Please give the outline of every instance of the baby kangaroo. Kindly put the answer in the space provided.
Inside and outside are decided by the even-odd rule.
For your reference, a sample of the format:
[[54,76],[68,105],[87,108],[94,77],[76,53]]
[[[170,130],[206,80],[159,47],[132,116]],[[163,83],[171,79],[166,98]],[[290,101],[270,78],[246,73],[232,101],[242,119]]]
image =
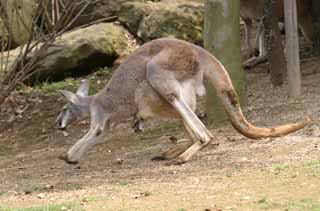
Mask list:
[[155,158],[170,160],[168,164],[181,164],[190,160],[195,153],[209,144],[213,138],[210,132],[200,120],[194,112],[196,108],[196,96],[205,94],[205,89],[203,83],[203,77],[207,78],[215,88],[217,93],[220,98],[234,128],[245,136],[254,139],[282,136],[300,129],[309,123],[310,119],[297,123],[271,128],[259,128],[249,123],[244,117],[234,88],[227,72],[222,64],[213,56],[202,48],[187,42],[175,39],[161,38],[146,43],[130,55],[117,69],[104,89],[92,96],[88,96],[89,85],[87,81],[83,82],[75,94],[68,91],[60,91],[69,101],[63,108],[57,119],[57,126],[62,129],[90,114],[91,124],[89,131],[61,158],[70,163],[77,163],[88,148],[96,143],[104,128],[112,123],[117,124],[131,117],[135,118],[135,126],[139,127],[139,122],[152,118],[175,118],[180,119],[190,138],[190,143],[183,147],[171,150]]

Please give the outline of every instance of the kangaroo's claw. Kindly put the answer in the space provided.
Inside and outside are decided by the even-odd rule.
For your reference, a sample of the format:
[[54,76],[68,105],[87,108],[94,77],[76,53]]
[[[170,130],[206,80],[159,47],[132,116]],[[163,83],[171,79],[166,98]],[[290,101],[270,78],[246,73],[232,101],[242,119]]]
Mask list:
[[169,161],[165,163],[166,166],[177,165],[181,165],[185,163],[186,163],[186,161],[179,158],[175,158],[175,159]]
[[163,156],[159,155],[161,156],[156,156],[150,159],[153,161],[160,161],[169,160],[164,156]]

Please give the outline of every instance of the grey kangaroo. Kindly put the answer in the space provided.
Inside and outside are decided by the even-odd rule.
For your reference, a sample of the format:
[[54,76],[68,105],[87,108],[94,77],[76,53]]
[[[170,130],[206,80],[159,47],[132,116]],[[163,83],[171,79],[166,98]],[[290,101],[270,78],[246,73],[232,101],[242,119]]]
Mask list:
[[[259,54],[255,58],[255,56],[244,62],[244,67],[251,67],[267,59],[267,50],[265,44],[265,36],[271,36],[265,33],[265,30],[262,22],[263,18],[264,0],[240,0],[240,15],[245,24],[245,36],[246,46],[249,50],[250,54],[255,55],[257,50]],[[315,35],[313,23],[314,22],[311,11],[312,11],[312,2],[309,0],[297,0],[297,9],[298,23],[303,34],[308,43],[312,43]],[[284,21],[284,0],[279,0],[275,2],[275,13],[279,18],[279,23]],[[253,27],[253,25],[257,25],[257,32],[255,38],[255,43],[251,43],[251,34]]]
[[70,163],[77,163],[88,148],[96,143],[104,128],[112,123],[117,124],[131,117],[137,120],[135,125],[139,127],[140,122],[152,118],[172,118],[181,119],[184,127],[191,141],[185,146],[167,151],[154,159],[169,160],[167,164],[181,164],[190,160],[195,153],[209,144],[213,139],[211,133],[199,119],[195,113],[196,105],[196,96],[205,94],[205,89],[203,83],[203,78],[207,78],[215,88],[233,127],[243,135],[253,139],[282,136],[300,129],[307,125],[311,120],[307,119],[298,123],[290,124],[272,128],[259,128],[249,123],[244,117],[234,88],[227,72],[222,64],[217,59],[204,49],[188,42],[175,39],[161,38],[146,43],[132,53],[117,69],[104,89],[92,96],[88,96],[89,85],[87,81],[83,82],[75,94],[68,91],[60,91],[70,101],[64,107],[57,119],[57,127],[63,129],[90,113],[91,125],[89,131],[61,158]]

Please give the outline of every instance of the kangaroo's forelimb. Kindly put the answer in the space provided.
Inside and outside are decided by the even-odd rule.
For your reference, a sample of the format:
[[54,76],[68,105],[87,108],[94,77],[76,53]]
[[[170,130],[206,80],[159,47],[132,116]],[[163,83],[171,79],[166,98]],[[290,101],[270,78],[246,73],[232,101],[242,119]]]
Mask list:
[[101,136],[106,124],[108,117],[107,113],[103,112],[101,108],[98,107],[100,106],[96,106],[92,108],[91,113],[91,125],[89,131],[79,140],[71,147],[67,153],[67,155],[61,156],[59,157],[62,159],[71,164],[77,164],[85,152],[92,146],[96,144]]

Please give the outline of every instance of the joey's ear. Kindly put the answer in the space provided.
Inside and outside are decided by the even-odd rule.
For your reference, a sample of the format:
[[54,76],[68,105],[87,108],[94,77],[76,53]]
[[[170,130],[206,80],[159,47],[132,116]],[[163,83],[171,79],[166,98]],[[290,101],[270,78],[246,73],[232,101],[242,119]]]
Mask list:
[[81,83],[76,92],[77,95],[84,96],[88,96],[89,90],[89,80],[84,79],[84,80],[81,81]]
[[78,95],[66,90],[59,90],[60,93],[65,96],[68,100],[69,101],[72,103],[76,105],[80,105],[81,103],[81,96]]

